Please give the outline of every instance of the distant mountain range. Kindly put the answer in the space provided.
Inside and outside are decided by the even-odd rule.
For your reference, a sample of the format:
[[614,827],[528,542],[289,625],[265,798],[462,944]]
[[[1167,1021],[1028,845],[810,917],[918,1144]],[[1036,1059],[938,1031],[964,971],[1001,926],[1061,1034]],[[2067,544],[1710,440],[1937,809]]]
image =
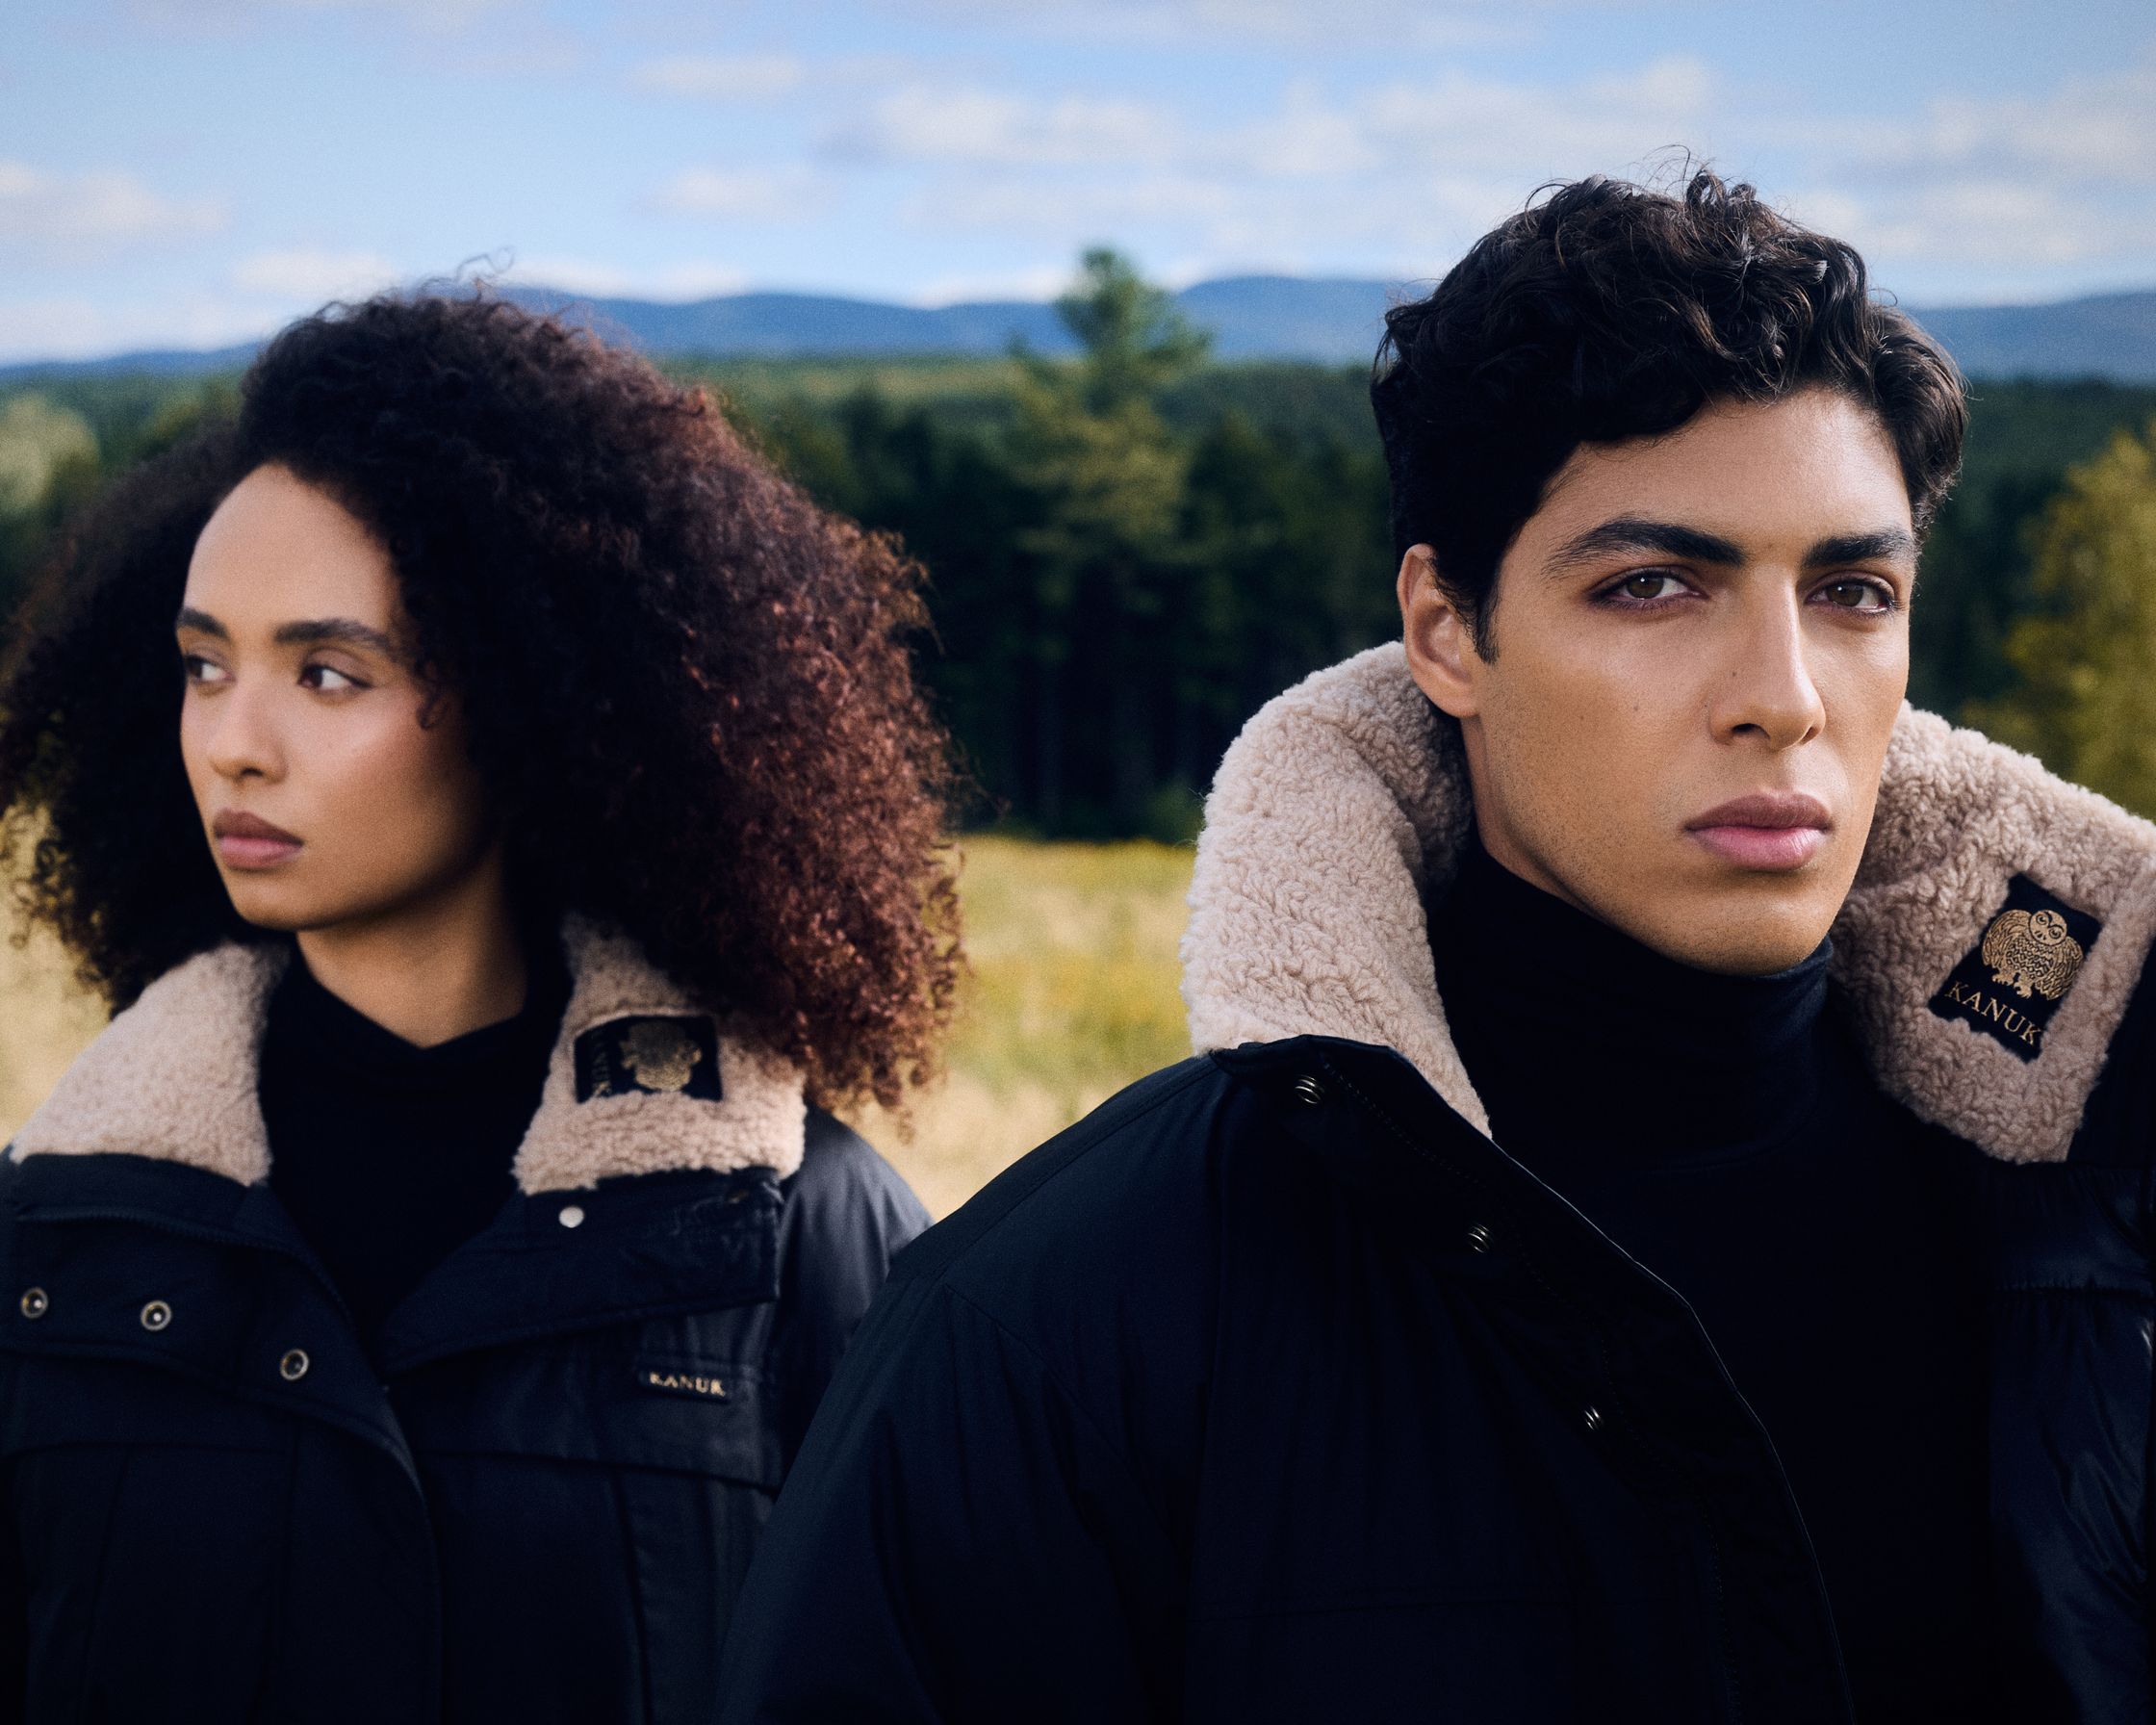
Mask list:
[[[871,357],[998,353],[1017,340],[1043,353],[1068,352],[1073,343],[1047,301],[979,301],[931,308],[808,294],[746,293],[683,303],[574,296],[542,288],[519,288],[510,296],[527,304],[565,311],[658,357]],[[2092,377],[2156,383],[2156,290],[2090,296],[2049,304],[1911,309],[1974,376]],[[1213,332],[1215,355],[1227,361],[1276,358],[1343,363],[1367,361],[1376,348],[1385,308],[1403,291],[1399,284],[1357,279],[1243,276],[1198,283],[1175,296],[1191,320]],[[0,369],[0,383],[41,376],[127,372],[188,374],[237,368],[252,356],[254,343],[207,351],[147,350],[90,361],[20,364]]]

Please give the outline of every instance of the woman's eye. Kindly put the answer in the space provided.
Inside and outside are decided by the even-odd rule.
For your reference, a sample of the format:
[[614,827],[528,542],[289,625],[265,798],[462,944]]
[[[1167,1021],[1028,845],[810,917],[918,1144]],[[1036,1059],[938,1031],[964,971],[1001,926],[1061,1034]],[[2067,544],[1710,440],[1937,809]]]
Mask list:
[[1674,597],[1686,590],[1681,580],[1671,573],[1651,571],[1637,573],[1624,578],[1612,591],[1623,598],[1638,601],[1651,601]]
[[340,693],[367,686],[350,675],[325,664],[309,664],[301,672],[300,681],[303,686],[321,692]]
[[228,680],[228,675],[223,669],[198,655],[182,654],[183,676],[189,683],[207,684],[221,682]]

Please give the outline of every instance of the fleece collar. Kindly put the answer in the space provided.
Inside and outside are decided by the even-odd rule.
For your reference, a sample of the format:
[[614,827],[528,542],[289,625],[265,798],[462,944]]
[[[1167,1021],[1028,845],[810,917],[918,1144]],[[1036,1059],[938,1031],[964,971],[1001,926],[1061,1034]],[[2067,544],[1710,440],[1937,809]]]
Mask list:
[[[1930,714],[1904,708],[1889,746],[1876,819],[1853,892],[1834,929],[1835,973],[1855,1002],[1880,1083],[1915,1113],[2008,1161],[2064,1158],[2156,934],[2156,829],[2023,756]],[[1425,884],[1450,875],[1473,818],[1463,759],[1408,673],[1403,649],[1394,642],[1316,674],[1261,708],[1227,753],[1207,804],[1181,958],[1192,1033],[1199,1051],[1314,1034],[1385,1045],[1400,1052],[1460,1115],[1486,1133],[1489,1119],[1461,1063],[1438,994],[1424,909]]]
[[[646,960],[632,941],[574,917],[564,928],[564,949],[574,983],[535,1115],[514,1161],[515,1179],[526,1194],[583,1188],[610,1176],[685,1170],[724,1171],[758,1165],[790,1176],[802,1160],[806,1116],[802,1073],[791,1063],[731,1035]],[[267,1179],[270,1153],[257,1097],[259,1054],[268,1002],[286,961],[284,948],[232,943],[199,955],[158,979],[97,1037],[14,1139],[14,1156],[117,1152],[187,1164],[247,1185]],[[716,1083],[701,1068],[715,1061]],[[640,1032],[636,1020],[661,1020]]]

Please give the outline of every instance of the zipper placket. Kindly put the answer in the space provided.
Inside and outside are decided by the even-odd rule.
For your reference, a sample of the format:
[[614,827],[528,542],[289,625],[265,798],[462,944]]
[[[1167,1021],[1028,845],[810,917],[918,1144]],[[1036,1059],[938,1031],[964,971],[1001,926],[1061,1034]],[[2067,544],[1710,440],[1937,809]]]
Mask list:
[[[1809,1565],[1815,1600],[1824,1606],[1828,1596],[1816,1550],[1770,1434],[1733,1380],[1706,1328],[1684,1297],[1612,1240],[1563,1197],[1502,1149],[1490,1137],[1461,1120],[1461,1125],[1604,1242],[1625,1267],[1672,1299],[1696,1331],[1723,1385],[1756,1431],[1771,1464]],[[1711,1557],[1716,1638],[1721,1647],[1733,1725],[1741,1725],[1745,1712],[1730,1620],[1725,1562],[1707,1490],[1693,1470],[1685,1469],[1685,1477]],[[1432,1144],[1400,1124],[1322,1052],[1313,1052],[1319,1065],[1401,1143],[1464,1184],[1489,1192],[1486,1178],[1460,1166]],[[1604,1382],[1625,1425],[1634,1430],[1596,1321],[1527,1250],[1520,1252],[1540,1286],[1580,1321],[1587,1333],[1594,1336]],[[1845,1720],[1855,1716],[1837,1628],[1829,1613],[1822,1624],[1833,1658]],[[1492,1193],[1496,1201],[1509,1210],[1502,1194]]]

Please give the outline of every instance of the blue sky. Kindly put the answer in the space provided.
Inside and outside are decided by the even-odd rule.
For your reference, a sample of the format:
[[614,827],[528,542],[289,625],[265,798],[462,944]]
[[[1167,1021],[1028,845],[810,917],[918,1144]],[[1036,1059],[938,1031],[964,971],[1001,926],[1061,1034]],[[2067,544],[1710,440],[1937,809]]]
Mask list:
[[814,0],[603,5],[589,0],[7,0],[0,12],[0,359],[218,344],[257,334],[330,296],[482,262],[516,278],[674,299],[750,287],[802,288],[917,301],[1052,293],[1083,245],[1106,240],[1173,283],[1247,270],[1425,278],[1548,177],[1649,170],[1672,144],[1700,150],[1800,217],[1860,244],[1882,285],[1919,304],[2028,298],[2156,284],[2156,10],[2145,0],[1783,0],[1782,4],[1594,3],[1588,0]]

